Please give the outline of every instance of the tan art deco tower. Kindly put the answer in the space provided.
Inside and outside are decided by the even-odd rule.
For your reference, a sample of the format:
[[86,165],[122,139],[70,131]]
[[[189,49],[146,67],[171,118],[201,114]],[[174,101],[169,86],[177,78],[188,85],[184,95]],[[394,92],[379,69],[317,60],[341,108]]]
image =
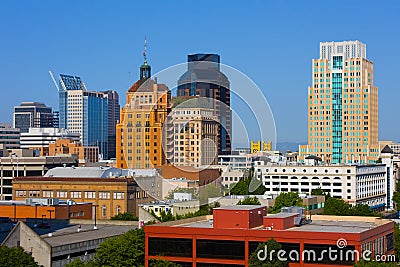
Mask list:
[[320,42],[320,58],[312,60],[312,86],[308,88],[308,145],[300,146],[300,161],[310,155],[319,156],[325,163],[371,163],[378,159],[379,152],[378,137],[378,88],[374,86],[374,63],[366,58],[366,45],[358,41],[344,41],[342,42]]
[[152,168],[162,166],[166,161],[163,149],[163,124],[172,107],[171,100],[171,92],[165,84],[158,84],[156,80],[151,79],[151,68],[147,63],[145,51],[144,53],[145,59],[140,69],[140,78],[128,91],[126,97],[126,105],[121,109],[120,116],[120,120],[116,127],[116,168]]

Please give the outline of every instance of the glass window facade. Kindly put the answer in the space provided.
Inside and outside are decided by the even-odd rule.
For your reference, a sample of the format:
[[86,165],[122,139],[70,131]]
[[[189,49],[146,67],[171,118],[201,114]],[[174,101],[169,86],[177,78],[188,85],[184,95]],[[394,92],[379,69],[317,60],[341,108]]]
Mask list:
[[149,255],[154,256],[162,255],[165,256],[192,257],[192,239],[174,238],[158,238],[152,237],[148,239],[148,251]]
[[230,259],[234,259],[245,260],[245,241],[221,240],[207,240],[197,239],[196,242],[196,254],[197,258],[211,258]]

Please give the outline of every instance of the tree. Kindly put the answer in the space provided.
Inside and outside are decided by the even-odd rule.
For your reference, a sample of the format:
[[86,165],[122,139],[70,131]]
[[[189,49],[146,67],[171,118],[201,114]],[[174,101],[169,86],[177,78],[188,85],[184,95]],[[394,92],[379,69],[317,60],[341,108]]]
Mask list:
[[159,259],[151,259],[149,262],[149,267],[181,267],[181,265],[176,263],[165,260],[162,260],[161,258]]
[[348,203],[341,199],[330,197],[332,198],[327,199],[324,204],[324,210],[322,214],[327,215],[333,215],[346,216],[350,215],[350,206]]
[[[277,256],[277,252],[282,249],[282,245],[274,240],[275,239],[271,239],[264,243],[261,243],[258,245],[256,250],[252,252],[249,258],[249,267],[284,267],[288,266],[288,262],[279,261],[278,257]],[[273,249],[276,252],[272,254],[272,261],[270,258],[270,251],[271,253]]]
[[321,195],[325,196],[325,200],[326,200],[331,197],[329,191],[328,193],[324,191],[323,190],[321,187],[317,187],[319,188],[313,189],[312,188],[311,195]]
[[350,215],[355,216],[379,216],[379,215],[373,212],[370,207],[366,204],[358,204],[352,207],[351,207],[350,211]]
[[248,195],[248,186],[245,180],[241,180],[231,189],[230,194],[233,195]]
[[240,200],[237,204],[238,205],[261,205],[261,204],[257,197],[248,197],[243,200],[244,201]]
[[122,235],[105,240],[99,247],[96,251],[94,259],[94,263],[98,266],[120,267],[121,266],[135,266],[140,267],[144,266],[144,229],[143,228],[139,229],[134,229],[127,232]]
[[261,181],[255,178],[248,178],[246,179],[241,180],[231,189],[230,194],[233,195],[250,195],[248,194],[257,195],[262,195],[265,193],[266,189],[264,185],[263,185]]
[[98,267],[98,265],[96,265],[96,263],[92,260],[91,260],[88,262],[83,261],[78,258],[75,259],[70,263],[65,266],[68,267]]
[[294,192],[286,192],[288,193],[283,192],[279,194],[279,195],[275,200],[274,207],[273,205],[272,211],[273,213],[277,213],[280,212],[282,207],[301,206],[302,206],[302,200],[298,193]]
[[393,199],[394,203],[395,201],[396,208],[399,212],[400,208],[400,182],[397,182],[396,187],[396,192],[394,192]]
[[118,215],[111,217],[111,220],[130,221],[137,221],[140,219],[134,215],[135,214],[128,212],[124,212],[126,213],[119,213]]
[[9,266],[18,267],[37,267],[39,266],[35,261],[33,257],[25,252],[21,247],[14,247],[8,248],[10,247],[0,245],[0,266],[3,267]]
[[364,204],[358,204],[354,206],[352,206],[346,202],[342,199],[335,198],[331,197],[325,201],[324,209],[323,214],[326,215],[350,216],[379,216],[379,215],[372,211],[368,205]]

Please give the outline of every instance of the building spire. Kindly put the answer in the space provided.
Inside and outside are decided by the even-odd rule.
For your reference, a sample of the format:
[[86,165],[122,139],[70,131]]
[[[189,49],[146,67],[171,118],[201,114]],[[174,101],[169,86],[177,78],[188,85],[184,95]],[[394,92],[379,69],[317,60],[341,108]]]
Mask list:
[[144,48],[143,53],[144,59],[144,63],[147,63],[147,46],[146,35],[144,38]]
[[144,61],[141,67],[140,68],[140,79],[147,79],[151,77],[151,67],[148,65],[147,60],[147,41],[145,36],[144,41],[144,48],[143,53]]

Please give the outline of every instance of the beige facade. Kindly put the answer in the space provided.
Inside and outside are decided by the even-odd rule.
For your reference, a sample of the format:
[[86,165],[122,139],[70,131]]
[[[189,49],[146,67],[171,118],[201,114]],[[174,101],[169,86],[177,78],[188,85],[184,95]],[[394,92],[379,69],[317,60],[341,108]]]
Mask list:
[[378,159],[379,154],[378,133],[378,88],[374,86],[374,63],[366,58],[366,45],[358,41],[346,41],[344,42],[334,42],[320,43],[320,59],[313,59],[312,86],[308,88],[308,145],[300,146],[300,160],[304,160],[307,155],[314,155],[320,157],[325,163],[371,163]]
[[196,166],[212,165],[217,163],[218,155],[218,128],[217,117],[213,113],[213,109],[198,107],[188,107],[182,103],[180,106],[174,108],[172,114],[172,120],[174,132],[174,152],[173,161],[175,166]]

